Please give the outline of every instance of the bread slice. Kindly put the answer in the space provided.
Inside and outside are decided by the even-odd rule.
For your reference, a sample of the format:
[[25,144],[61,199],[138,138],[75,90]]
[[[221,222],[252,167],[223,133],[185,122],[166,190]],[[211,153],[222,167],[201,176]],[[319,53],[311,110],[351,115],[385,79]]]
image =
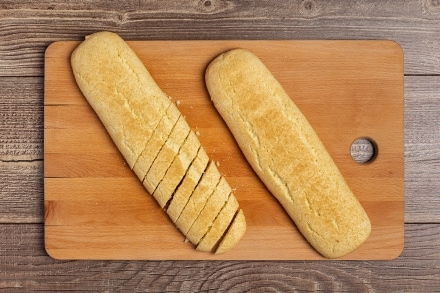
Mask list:
[[[215,190],[221,177],[212,161],[207,169],[209,159],[195,135],[180,112],[167,95],[163,93],[131,48],[116,34],[108,32],[99,32],[87,37],[72,53],[71,63],[74,76],[80,89],[100,119],[129,166],[143,183],[147,191],[154,196],[162,208],[168,208],[170,217],[175,222],[179,219],[180,230],[187,232]],[[203,234],[209,227],[201,227]],[[188,201],[193,196],[193,200]]]
[[[180,116],[170,135],[165,143],[162,147],[147,173],[143,181],[144,186],[149,190],[149,189],[153,190],[153,195],[157,186],[163,178],[174,159],[176,157],[186,138],[189,134],[191,130],[188,125],[184,120],[183,116]],[[162,206],[163,199],[161,198],[155,198]],[[165,202],[166,204],[167,200],[166,198]]]
[[196,157],[190,166],[181,183],[178,187],[173,195],[170,203],[167,208],[167,213],[171,220],[175,223],[180,216],[188,201],[195,189],[199,182],[207,167],[209,162],[209,158],[204,149],[200,148],[198,152]]
[[215,251],[216,254],[220,254],[224,253],[229,250],[236,245],[243,236],[245,232],[246,228],[246,223],[244,215],[242,210],[240,209],[237,213],[235,217]]
[[220,181],[216,188],[214,192],[207,201],[204,207],[186,235],[187,239],[188,239],[193,243],[197,244],[208,231],[212,225],[214,221],[226,203],[232,190],[224,177],[221,177]]
[[216,166],[215,162],[210,161],[207,168],[200,181],[194,190],[180,216],[176,221],[176,225],[181,231],[185,236],[203,209],[207,202],[209,198],[214,192],[217,186],[220,181],[221,176]]
[[[170,135],[176,124],[178,120],[181,115],[177,108],[171,103],[166,112],[163,116],[156,128],[153,134],[146,144],[144,149],[134,165],[133,170],[138,177],[142,183],[147,173],[150,169],[154,161]],[[152,186],[147,188],[148,192],[152,193],[153,191]]]
[[239,205],[234,195],[231,193],[228,198],[227,202],[222,208],[220,212],[212,223],[207,232],[202,238],[195,249],[207,252],[213,251],[214,248],[222,238],[237,212],[239,207]]
[[207,87],[213,103],[229,127],[243,153],[257,174],[280,203],[312,246],[325,257],[336,258],[347,254],[361,246],[370,235],[371,225],[367,214],[352,192],[324,146],[307,120],[271,73],[255,55],[245,49],[234,49],[215,58],[208,66],[205,77]]
[[195,133],[191,131],[182,146],[182,147],[172,163],[170,167],[154,192],[153,195],[157,200],[162,208],[164,208],[170,200],[179,183],[183,178],[188,170],[189,167],[196,156],[198,151],[200,147],[200,143]]

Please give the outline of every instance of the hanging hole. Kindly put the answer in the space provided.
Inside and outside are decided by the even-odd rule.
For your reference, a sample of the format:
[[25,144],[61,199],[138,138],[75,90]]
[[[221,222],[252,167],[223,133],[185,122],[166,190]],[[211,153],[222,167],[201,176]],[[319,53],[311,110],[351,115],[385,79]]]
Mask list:
[[376,158],[378,149],[376,144],[372,139],[364,137],[360,137],[353,141],[351,145],[350,152],[352,159],[356,162],[360,164],[364,164],[371,163]]

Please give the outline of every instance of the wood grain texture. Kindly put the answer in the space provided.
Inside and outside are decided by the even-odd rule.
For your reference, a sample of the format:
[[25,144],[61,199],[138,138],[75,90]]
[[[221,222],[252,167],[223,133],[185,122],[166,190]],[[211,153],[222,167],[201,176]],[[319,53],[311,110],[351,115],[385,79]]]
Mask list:
[[[2,176],[0,201],[2,208],[0,212],[0,222],[25,223],[43,223],[43,192],[42,188],[43,164],[43,77],[2,77],[0,89],[0,127],[1,131],[0,140],[0,168]],[[440,77],[434,76],[406,76],[405,81],[405,214],[405,221],[412,223],[440,223],[440,214],[438,192],[440,185],[440,138],[438,127],[440,123],[438,113],[440,113]],[[59,112],[67,119],[75,119],[80,122],[73,112]],[[426,201],[434,204],[425,205]]]
[[43,78],[32,78],[20,79],[13,77],[3,77],[0,91],[0,125],[1,129],[0,144],[0,157],[3,162],[25,160],[25,161],[41,159],[43,154],[40,147],[43,142],[43,99],[42,95],[43,87]]
[[[201,129],[199,139],[210,158],[220,163],[219,168],[230,184],[246,216],[247,232],[237,247],[226,254],[215,256],[194,251],[190,245],[182,245],[183,238],[157,208],[157,204],[145,192],[108,137],[105,130],[78,89],[72,75],[69,63],[71,52],[78,42],[56,42],[46,51],[45,84],[45,201],[46,249],[54,258],[69,259],[279,259],[322,259],[302,238],[283,211],[255,175],[238,148],[226,125],[215,111],[204,86],[204,71],[208,63],[219,54],[232,48],[242,47],[253,51],[273,73],[310,122],[337,164],[352,190],[364,207],[372,223],[372,233],[364,245],[343,259],[393,259],[402,251],[403,237],[403,57],[400,47],[393,42],[383,41],[356,42],[352,41],[214,41],[164,41],[144,42],[128,42],[163,90],[180,108],[184,116],[191,120],[190,126]],[[369,165],[360,165],[353,161],[349,153],[351,141],[360,136],[372,137],[380,147],[377,159]],[[67,118],[57,111],[74,114],[78,119]],[[102,186],[114,186],[112,190],[101,191]],[[81,192],[69,193],[81,187]],[[267,212],[273,217],[264,217]]]
[[4,77],[0,79],[0,197],[0,223],[37,223],[42,221],[43,205],[41,198],[43,191],[43,181],[41,176],[43,169],[43,77],[37,77],[27,78]]
[[77,2],[45,1],[36,4],[31,2],[17,3],[9,0],[2,4],[0,11],[0,18],[4,24],[0,34],[0,75],[5,76],[42,75],[43,61],[42,53],[51,42],[58,40],[80,39],[86,34],[105,29],[114,31],[126,39],[139,40],[172,39],[389,39],[397,41],[405,51],[405,74],[440,74],[440,49],[437,40],[440,30],[440,7],[436,0],[414,1],[375,1],[347,3],[335,0],[329,1],[255,1],[186,0],[174,3],[169,1],[124,1],[124,5],[116,1]]
[[373,292],[436,292],[440,285],[438,277],[440,270],[440,254],[438,248],[440,240],[440,224],[408,224],[404,227],[406,232],[405,251],[398,259],[390,261],[277,261],[139,261],[61,261],[52,259],[45,254],[42,237],[43,224],[12,225],[0,225],[0,277],[0,290],[7,292],[59,291],[132,292],[295,292]]
[[[2,195],[0,199],[1,204],[0,217],[2,222],[32,222],[43,223],[43,192],[42,188],[43,164],[43,127],[42,123],[43,119],[43,77],[2,77],[0,91],[1,101],[0,114],[1,142],[0,146],[1,172],[3,178],[9,178],[0,182]],[[440,77],[434,76],[405,77],[405,207],[405,221],[413,223],[417,222],[434,223],[440,222],[440,212],[437,193],[440,188],[440,167],[438,163],[440,159],[440,136],[438,131],[440,107]],[[74,112],[59,112],[67,119],[81,120],[74,116]],[[427,206],[425,202],[434,202]]]
[[[434,77],[407,77],[405,80],[405,149],[405,168],[406,218],[406,222],[440,222],[440,197],[438,196],[440,189],[440,107],[440,76]],[[421,196],[428,204],[423,207],[419,205]]]
[[[125,292],[142,291],[156,292],[173,291],[190,292],[193,287],[203,292],[216,291],[272,291],[276,290],[314,292],[320,291],[375,292],[439,292],[440,259],[438,254],[440,213],[438,191],[440,187],[440,136],[438,132],[440,105],[440,64],[439,52],[440,4],[435,0],[403,1],[392,0],[382,1],[197,1],[19,1],[1,0],[0,5],[0,157],[0,292],[65,291]],[[178,39],[388,39],[399,41],[405,54],[405,221],[410,224],[405,225],[405,248],[401,257],[392,261],[319,262],[309,261],[220,262],[200,261],[56,261],[46,255],[43,240],[43,125],[37,121],[42,121],[44,54],[46,47],[53,41],[80,39],[85,35],[103,29],[112,30],[131,40]]]

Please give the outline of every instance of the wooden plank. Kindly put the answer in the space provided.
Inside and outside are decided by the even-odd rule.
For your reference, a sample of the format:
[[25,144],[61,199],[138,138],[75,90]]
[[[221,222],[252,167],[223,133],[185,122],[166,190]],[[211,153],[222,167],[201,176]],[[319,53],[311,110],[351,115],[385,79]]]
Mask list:
[[0,223],[29,223],[42,222],[43,208],[43,161],[43,78],[39,77],[26,78],[8,77],[0,77],[0,192]]
[[12,161],[4,162],[0,160],[0,174],[1,178],[0,183],[0,223],[41,223],[43,214],[43,164],[42,160],[32,161]]
[[0,80],[1,84],[0,91],[0,127],[1,131],[0,140],[0,158],[4,161],[31,160],[40,159],[43,157],[43,150],[41,147],[43,143],[43,78],[28,78],[2,77]]
[[374,291],[381,292],[436,292],[440,285],[439,272],[440,254],[438,248],[440,237],[440,224],[405,224],[405,249],[400,257],[391,261],[331,261],[327,262],[315,261],[300,262],[296,261],[211,261],[129,261],[125,260],[113,261],[61,261],[52,259],[45,253],[43,239],[44,227],[39,224],[13,224],[0,226],[0,264],[1,272],[0,289],[9,292],[37,291],[54,292],[66,291],[129,292],[133,290],[155,292],[204,292],[259,291],[262,287],[266,291],[283,292],[324,290],[354,292]]
[[405,184],[406,210],[410,212],[406,214],[406,221],[411,222],[440,222],[440,199],[438,195],[440,188],[440,115],[440,76],[434,77],[409,77],[405,78],[405,90],[406,94],[405,113]]
[[[0,77],[0,87],[1,104],[0,111],[0,127],[2,131],[0,148],[2,164],[0,170],[3,179],[0,183],[2,190],[0,201],[0,223],[43,223],[43,161],[34,163],[25,160],[43,160],[43,128],[41,124],[43,119],[43,79],[39,77]],[[438,200],[438,190],[440,190],[440,167],[438,163],[440,159],[440,136],[437,131],[439,123],[438,113],[440,112],[439,94],[440,90],[440,77],[432,76],[415,77],[411,76],[405,78],[405,213],[405,222],[429,223],[440,222],[440,212]],[[59,111],[50,113],[50,117],[55,117],[61,123],[59,117],[65,117],[66,121],[77,120],[76,126],[86,129],[88,127],[76,116],[77,111],[66,111],[59,107],[50,107]],[[237,180],[231,184],[249,189],[249,182],[242,180]],[[239,172],[244,172],[243,167],[232,170],[231,176],[237,176]],[[196,125],[198,118],[186,117],[190,125]],[[225,145],[216,145],[216,153],[224,151]],[[215,158],[221,162],[231,159],[221,155]],[[180,104],[180,108],[188,108],[192,105]],[[205,134],[205,129],[197,128],[201,134]],[[206,127],[211,128],[214,124],[207,122]],[[208,148],[214,148],[213,144],[208,142]],[[202,110],[207,111],[209,107]],[[25,121],[36,121],[31,123]]]
[[42,76],[44,51],[51,42],[59,40],[82,39],[84,35],[104,29],[111,30],[120,34],[125,38],[134,40],[175,39],[351,39],[387,39],[394,40],[401,44],[405,52],[405,74],[440,74],[440,45],[438,36],[440,32],[440,11],[436,1],[375,1],[347,3],[335,0],[329,1],[283,1],[275,5],[270,1],[249,2],[237,1],[220,2],[216,1],[187,1],[182,2],[132,1],[117,2],[97,1],[90,2],[76,1],[62,2],[44,1],[37,4],[30,2],[19,3],[8,1],[1,4],[0,17],[8,22],[5,29],[0,30],[0,76]]
[[[111,151],[114,145],[105,135],[105,130],[100,122],[88,112],[92,111],[75,84],[69,64],[69,55],[78,42],[59,42],[50,46],[46,54],[45,88],[45,113],[50,125],[45,127],[45,201],[46,247],[51,255],[57,258],[152,259],[322,259],[302,238],[282,209],[253,173],[219,115],[212,109],[207,113],[201,111],[212,106],[203,83],[205,65],[218,54],[234,47],[249,48],[257,54],[280,81],[315,128],[355,193],[366,209],[373,223],[373,232],[365,245],[345,259],[388,259],[398,256],[403,244],[403,57],[399,47],[394,42],[306,41],[164,41],[142,42],[129,42],[163,90],[179,105],[188,105],[181,113],[194,120],[193,128],[200,127],[200,139],[209,156],[220,161],[220,171],[236,182],[245,178],[248,186],[232,186],[247,217],[248,229],[244,238],[235,249],[227,254],[218,256],[196,252],[190,244],[183,244],[183,236],[166,217],[151,217],[143,221],[124,220],[124,215],[141,215],[140,205],[146,210],[157,209],[157,204],[150,198],[147,202],[142,198],[149,195],[135,182],[125,191],[113,191],[117,194],[136,194],[143,204],[133,205],[133,198],[95,192],[104,184],[135,177],[117,152]],[[349,150],[351,142],[360,135],[373,138],[379,146],[380,151],[374,163],[364,165],[356,164],[350,157]],[[87,199],[80,196],[73,198],[65,192],[86,181],[82,187]],[[78,114],[49,116],[57,112],[53,107],[68,108],[67,112],[82,111]],[[78,127],[72,116],[83,117]],[[266,220],[261,215],[266,213],[275,216]],[[96,194],[95,200],[90,201],[90,194]],[[60,183],[53,184],[57,180],[63,180],[64,187]],[[240,174],[235,169],[248,169]],[[248,185],[255,191],[250,194]],[[210,127],[204,126],[208,119]],[[119,211],[121,218],[114,216]],[[374,189],[380,193],[371,194]]]

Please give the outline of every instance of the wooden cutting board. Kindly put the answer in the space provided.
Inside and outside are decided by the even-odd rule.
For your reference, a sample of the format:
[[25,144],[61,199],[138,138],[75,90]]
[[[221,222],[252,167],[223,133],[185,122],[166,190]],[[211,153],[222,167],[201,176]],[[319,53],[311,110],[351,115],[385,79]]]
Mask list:
[[[199,252],[186,240],[147,192],[126,164],[93,111],[77,87],[71,72],[70,55],[78,42],[56,42],[48,47],[45,57],[44,135],[45,245],[48,253],[56,259],[137,259],[160,260],[298,260],[323,259],[304,239],[281,207],[256,176],[241,153],[228,129],[211,103],[204,84],[204,71],[208,63],[217,55],[229,49],[240,47],[249,49],[262,59],[312,124],[354,192],[366,210],[372,222],[372,234],[363,246],[342,259],[382,260],[395,258],[401,253],[404,243],[404,145],[403,52],[396,43],[389,41],[287,41],[135,41],[129,42],[161,88],[171,97],[198,135],[209,156],[218,162],[220,170],[234,189],[247,220],[247,231],[243,239],[233,250],[221,255]],[[370,164],[358,164],[351,158],[350,149],[352,142],[359,137],[369,137],[377,144],[377,156]]]

